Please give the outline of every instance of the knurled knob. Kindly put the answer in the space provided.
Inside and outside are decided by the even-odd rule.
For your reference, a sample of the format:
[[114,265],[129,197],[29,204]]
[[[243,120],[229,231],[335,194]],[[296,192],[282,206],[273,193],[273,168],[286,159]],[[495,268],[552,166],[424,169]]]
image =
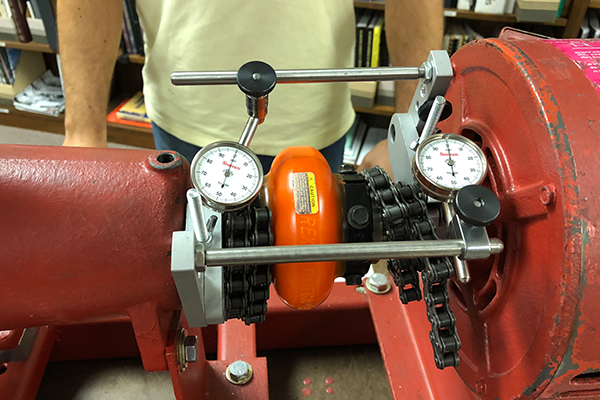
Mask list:
[[475,226],[486,226],[492,223],[498,216],[500,212],[500,202],[494,193],[486,187],[478,185],[470,185],[464,187],[458,191],[454,203],[455,213],[466,223]]

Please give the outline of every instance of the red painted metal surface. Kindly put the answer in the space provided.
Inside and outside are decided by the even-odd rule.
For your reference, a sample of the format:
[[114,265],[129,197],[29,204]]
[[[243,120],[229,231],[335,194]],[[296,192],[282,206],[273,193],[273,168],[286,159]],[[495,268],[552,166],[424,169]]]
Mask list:
[[[441,125],[447,132],[461,133],[480,142],[491,166],[486,184],[499,195],[503,212],[489,232],[505,241],[505,252],[488,260],[468,263],[474,281],[468,285],[450,284],[451,300],[463,346],[458,376],[454,370],[438,371],[433,365],[423,304],[401,305],[395,291],[383,296],[357,294],[354,288],[335,285],[327,301],[312,311],[296,311],[284,305],[275,295],[270,299],[266,322],[250,328],[235,320],[215,329],[191,329],[179,317],[180,304],[170,272],[171,233],[183,228],[184,197],[190,180],[186,162],[163,169],[157,152],[117,150],[3,146],[0,152],[0,226],[1,249],[0,288],[4,296],[0,315],[0,331],[51,324],[57,328],[43,328],[29,360],[11,363],[0,377],[0,399],[33,400],[56,336],[53,358],[94,357],[100,352],[90,350],[90,341],[67,341],[81,334],[99,343],[99,349],[109,348],[108,334],[122,335],[124,342],[103,354],[134,354],[137,345],[147,370],[169,370],[178,400],[210,398],[268,398],[266,359],[256,357],[256,349],[359,343],[375,340],[369,314],[369,306],[395,398],[525,399],[540,398],[583,399],[600,398],[600,312],[600,245],[596,226],[600,220],[599,97],[583,73],[560,51],[540,41],[496,40],[477,41],[460,50],[452,59],[457,73],[446,97],[454,104],[454,115]],[[208,341],[206,348],[218,350],[220,360],[191,362],[184,370],[177,363],[176,333],[179,326]],[[255,375],[248,385],[234,386],[223,377],[228,364],[242,357],[254,367]],[[77,355],[73,348],[87,345],[88,351]]]
[[164,355],[168,325],[174,310],[180,309],[179,299],[170,271],[170,253],[172,232],[183,228],[186,189],[189,183],[189,169],[186,161],[173,153],[131,150],[68,148],[4,145],[0,152],[0,227],[0,260],[0,290],[3,294],[3,305],[0,311],[0,329],[16,329],[33,326],[54,325],[107,317],[129,313],[133,324],[145,367],[149,370],[166,370]]
[[395,399],[414,399],[431,400],[435,399],[454,400],[462,400],[477,399],[473,392],[466,386],[453,368],[448,368],[442,371],[435,366],[431,344],[429,340],[429,333],[431,326],[427,320],[425,304],[421,302],[403,305],[399,300],[397,287],[392,282],[392,290],[385,294],[377,294],[367,291],[365,295],[368,299],[382,357],[384,361],[392,393]]
[[17,330],[10,330],[0,331],[0,350],[12,349],[17,347],[22,336],[24,331],[22,328]]
[[466,46],[452,57],[456,75],[446,96],[456,111],[442,126],[444,131],[460,133],[480,142],[490,165],[487,183],[498,195],[502,206],[501,215],[489,232],[505,241],[505,252],[486,261],[468,263],[473,279],[468,286],[451,284],[452,308],[456,315],[458,331],[463,343],[459,373],[468,386],[483,399],[507,399],[558,396],[568,398],[600,397],[598,382],[570,383],[578,374],[600,372],[600,343],[592,333],[600,329],[600,317],[597,311],[600,300],[599,270],[600,244],[597,239],[596,226],[600,218],[599,192],[600,172],[599,168],[600,98],[582,72],[560,51],[540,41],[521,41],[481,40]]
[[1,370],[4,371],[0,376],[0,399],[5,400],[34,400],[36,396],[48,361],[50,356],[55,338],[53,329],[48,327],[41,327],[38,331],[35,342],[27,360],[11,362],[6,363]]

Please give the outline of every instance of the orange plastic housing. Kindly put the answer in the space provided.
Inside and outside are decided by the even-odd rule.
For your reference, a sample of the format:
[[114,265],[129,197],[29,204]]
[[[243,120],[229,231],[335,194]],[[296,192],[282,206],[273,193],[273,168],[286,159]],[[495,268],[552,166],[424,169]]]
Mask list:
[[[320,152],[311,147],[290,147],[281,152],[274,160],[270,172],[265,178],[268,205],[272,211],[272,224],[275,246],[340,243],[342,237],[339,186],[333,175],[327,162]],[[310,309],[322,303],[330,293],[336,276],[341,269],[340,262],[313,262],[309,263],[277,264],[272,266],[273,281],[277,293],[285,303],[292,307],[300,309]]]

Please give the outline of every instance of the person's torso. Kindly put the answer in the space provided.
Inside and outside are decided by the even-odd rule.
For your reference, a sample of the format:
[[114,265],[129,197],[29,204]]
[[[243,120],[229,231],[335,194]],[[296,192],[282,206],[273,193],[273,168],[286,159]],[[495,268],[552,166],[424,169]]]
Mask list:
[[[354,41],[354,14],[352,0],[308,0],[298,1],[270,0],[254,2],[241,1],[179,0],[138,0],[137,7],[146,42],[146,63],[143,72],[148,115],[161,127],[183,140],[202,146],[216,140],[237,140],[246,122],[245,95],[235,86],[176,87],[170,84],[170,73],[174,71],[217,70],[235,70],[248,61],[259,60],[269,63],[274,69],[339,68],[352,66]],[[274,154],[287,145],[312,145],[319,148],[333,143],[350,127],[353,117],[348,84],[279,84],[270,95],[267,120],[260,127],[251,147],[261,154]]]

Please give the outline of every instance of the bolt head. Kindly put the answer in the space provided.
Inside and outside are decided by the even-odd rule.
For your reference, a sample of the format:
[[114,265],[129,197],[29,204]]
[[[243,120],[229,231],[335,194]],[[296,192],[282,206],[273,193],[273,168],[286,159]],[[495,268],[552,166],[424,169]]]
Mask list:
[[386,293],[390,290],[391,286],[388,279],[384,274],[378,273],[373,273],[367,281],[367,288],[371,291],[375,293],[380,294]]
[[190,335],[185,337],[184,343],[185,357],[185,361],[188,362],[193,363],[198,361],[198,339],[196,335]]
[[244,384],[248,382],[252,378],[253,372],[251,365],[244,361],[238,360],[228,366],[226,373],[226,375],[229,381],[235,384]]

